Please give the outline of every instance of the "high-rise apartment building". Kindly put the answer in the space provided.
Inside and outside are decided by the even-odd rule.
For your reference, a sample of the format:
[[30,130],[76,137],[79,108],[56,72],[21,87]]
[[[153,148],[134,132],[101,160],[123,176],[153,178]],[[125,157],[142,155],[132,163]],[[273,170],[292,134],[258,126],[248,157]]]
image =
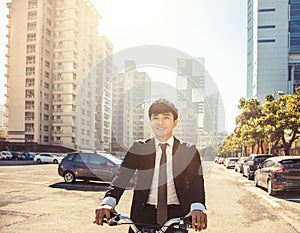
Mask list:
[[287,93],[292,94],[295,87],[300,86],[300,0],[269,0],[265,1],[253,0],[248,0],[248,38],[247,73],[247,98],[256,98],[263,101],[266,94],[271,94],[276,97],[276,93]]
[[180,111],[180,123],[177,128],[176,133],[182,140],[191,143],[197,144],[198,140],[198,133],[203,131],[204,127],[204,112],[205,84],[205,62],[204,58],[193,58],[189,59],[185,58],[177,59],[177,75],[176,79],[177,99],[177,105]]
[[204,125],[204,131],[207,132],[218,132],[219,130],[219,112],[220,114],[219,97],[220,99],[218,91],[213,93],[205,96],[205,106]]
[[112,116],[112,151],[123,151],[130,147],[134,141],[144,139],[150,137],[148,110],[151,99],[151,89],[150,78],[146,72],[140,72],[136,70],[136,65],[134,61],[125,61],[125,71],[116,76],[113,81],[113,93]]
[[112,94],[111,90],[112,86],[113,71],[112,60],[113,46],[106,36],[100,36],[97,41],[97,54],[96,77],[96,97],[97,95],[96,104],[96,149],[110,151],[111,149],[111,119],[112,108],[111,110],[112,102]]
[[0,130],[5,131],[6,131],[5,126],[5,106],[0,104]]
[[91,69],[96,64],[96,49],[97,29],[99,14],[88,0],[14,0],[7,4],[9,11],[7,54],[7,92],[6,107],[8,134],[8,142],[34,142],[47,145],[59,145],[73,148],[94,149],[95,143],[95,116],[96,88],[95,69]]

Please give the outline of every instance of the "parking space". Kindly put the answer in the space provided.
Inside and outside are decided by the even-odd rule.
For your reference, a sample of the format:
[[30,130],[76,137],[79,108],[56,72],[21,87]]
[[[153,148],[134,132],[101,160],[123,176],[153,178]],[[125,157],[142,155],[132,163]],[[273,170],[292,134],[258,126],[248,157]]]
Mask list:
[[[84,232],[98,232],[102,230],[97,226],[92,223],[94,218],[94,209],[101,201],[108,186],[108,183],[95,182],[87,183],[79,181],[73,184],[68,184],[64,183],[63,178],[58,175],[57,170],[58,164],[30,164],[24,165],[16,164],[16,167],[11,164],[8,166],[0,166],[0,182],[1,188],[0,211],[1,216],[0,225],[0,232],[16,232],[20,233],[27,232]],[[131,196],[129,195],[124,197],[124,202],[130,203]],[[121,209],[123,213],[128,213],[128,208]],[[120,232],[114,230],[110,232]]]

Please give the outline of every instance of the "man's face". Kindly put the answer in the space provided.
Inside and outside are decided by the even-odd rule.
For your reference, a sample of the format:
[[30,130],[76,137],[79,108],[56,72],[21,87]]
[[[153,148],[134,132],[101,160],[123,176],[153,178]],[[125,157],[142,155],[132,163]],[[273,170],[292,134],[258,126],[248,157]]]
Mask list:
[[174,118],[173,114],[168,112],[169,113],[156,114],[152,114],[151,117],[150,122],[152,130],[156,137],[159,141],[163,142],[169,139],[172,135],[173,130],[176,126],[178,122],[178,120],[174,120]]

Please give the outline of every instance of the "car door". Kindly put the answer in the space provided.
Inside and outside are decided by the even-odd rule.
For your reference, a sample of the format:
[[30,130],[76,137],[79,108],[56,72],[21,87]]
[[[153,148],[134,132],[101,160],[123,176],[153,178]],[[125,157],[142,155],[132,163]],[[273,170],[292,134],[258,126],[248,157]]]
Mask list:
[[81,178],[89,177],[90,173],[87,162],[88,162],[88,154],[84,153],[81,153],[77,154],[74,160],[73,167],[75,174],[76,177],[83,177]]
[[263,162],[260,166],[261,166],[260,171],[260,182],[261,186],[268,188],[267,187],[267,182],[270,175],[271,170],[275,163],[271,160],[267,160]]
[[92,174],[95,178],[105,181],[111,181],[113,176],[114,176],[116,169],[116,165],[112,162],[103,156],[98,154],[91,154],[89,160],[89,167]]

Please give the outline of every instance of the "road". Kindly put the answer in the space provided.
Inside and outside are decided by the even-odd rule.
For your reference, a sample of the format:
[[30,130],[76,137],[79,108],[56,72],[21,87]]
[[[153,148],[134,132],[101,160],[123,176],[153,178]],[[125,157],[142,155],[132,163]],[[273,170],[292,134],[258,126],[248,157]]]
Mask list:
[[[51,164],[44,164],[40,165],[30,164],[17,165],[13,163],[8,166],[3,166],[4,161],[0,161],[0,176],[1,194],[0,205],[0,233],[44,232],[75,233],[95,232],[116,233],[127,232],[127,226],[113,227],[106,226],[100,227],[92,223],[94,216],[94,210],[103,197],[108,184],[98,182],[65,184],[62,178],[57,175],[57,165]],[[296,193],[287,194],[277,197],[269,197],[265,190],[253,186],[253,182],[248,180],[232,170],[229,170],[218,164],[214,164],[205,168],[205,181],[207,196],[208,229],[203,232],[210,233],[254,232],[259,233],[295,233],[300,232],[300,196]],[[117,211],[128,216],[132,193],[129,189],[124,194],[118,206]]]

